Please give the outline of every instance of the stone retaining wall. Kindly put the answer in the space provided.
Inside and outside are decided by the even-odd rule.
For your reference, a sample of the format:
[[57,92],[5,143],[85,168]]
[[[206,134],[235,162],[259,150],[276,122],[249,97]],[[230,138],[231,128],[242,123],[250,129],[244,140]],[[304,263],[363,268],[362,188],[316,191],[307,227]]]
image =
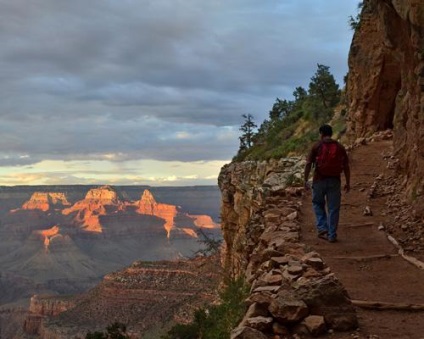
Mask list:
[[290,187],[293,183],[301,181],[305,162],[300,158],[290,158],[277,161],[232,163],[223,167],[219,177],[219,184],[222,194],[222,228],[226,247],[223,256],[223,262],[226,270],[234,276],[244,276],[251,287],[250,295],[247,301],[248,308],[244,318],[232,334],[232,338],[283,338],[295,334],[301,334],[317,336],[331,329],[343,331],[356,328],[358,324],[355,310],[345,289],[327,266],[318,253],[312,251],[301,242],[299,215],[301,211],[303,188]]

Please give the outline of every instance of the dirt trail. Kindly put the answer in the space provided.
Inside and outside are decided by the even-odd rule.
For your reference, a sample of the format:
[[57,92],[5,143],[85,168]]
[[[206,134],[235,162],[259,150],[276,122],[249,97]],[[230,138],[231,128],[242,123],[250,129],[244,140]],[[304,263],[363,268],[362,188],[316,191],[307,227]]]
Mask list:
[[[379,225],[393,222],[393,214],[387,213],[385,204],[388,196],[376,196],[372,198],[368,198],[369,191],[377,176],[382,175],[388,177],[393,174],[387,167],[387,161],[382,156],[391,152],[391,141],[378,141],[356,148],[351,154],[352,188],[350,193],[343,194],[341,215],[338,233],[338,242],[330,243],[317,237],[314,225],[315,220],[311,204],[311,194],[305,196],[302,214],[302,232],[303,242],[321,254],[327,264],[345,286],[352,300],[360,300],[412,304],[424,304],[424,271],[409,263],[399,256],[397,248],[389,241],[385,232],[378,229]],[[352,333],[334,333],[327,336],[333,338],[372,338],[389,339],[396,338],[409,339],[424,339],[424,311],[380,311],[357,308],[359,323],[359,330]],[[362,213],[367,205],[371,208],[373,216],[366,216]],[[381,255],[387,256],[382,258],[368,258]]]

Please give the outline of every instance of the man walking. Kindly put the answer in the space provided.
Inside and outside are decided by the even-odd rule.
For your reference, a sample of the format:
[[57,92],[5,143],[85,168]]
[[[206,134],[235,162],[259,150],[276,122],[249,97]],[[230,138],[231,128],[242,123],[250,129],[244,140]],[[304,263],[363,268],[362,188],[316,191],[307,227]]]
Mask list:
[[344,189],[347,194],[350,190],[350,169],[348,156],[344,147],[339,143],[331,138],[333,133],[331,125],[322,125],[319,130],[321,140],[314,144],[308,156],[304,171],[305,189],[309,189],[308,179],[313,164],[314,170],[312,186],[312,202],[316,220],[316,226],[318,233],[318,237],[333,242],[337,242],[337,230],[339,219],[341,200],[341,173],[344,172],[345,180],[345,184]]

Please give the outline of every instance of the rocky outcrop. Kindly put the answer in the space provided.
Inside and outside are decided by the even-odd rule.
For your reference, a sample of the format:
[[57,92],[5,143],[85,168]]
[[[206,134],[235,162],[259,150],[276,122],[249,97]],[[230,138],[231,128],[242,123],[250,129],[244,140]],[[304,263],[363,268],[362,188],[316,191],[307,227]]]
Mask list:
[[29,311],[38,315],[43,316],[54,316],[59,314],[75,306],[75,301],[73,298],[64,296],[63,297],[53,296],[46,296],[34,295],[30,300]]
[[125,209],[125,204],[119,200],[118,196],[115,190],[109,186],[102,186],[102,187],[89,190],[83,200],[77,202],[72,206],[62,211],[63,215],[68,215],[72,213],[76,213],[74,219],[77,223],[82,225],[83,229],[88,232],[102,233],[102,226],[99,219],[101,215],[107,215],[107,207],[112,208],[116,211],[123,210]]
[[76,302],[76,299],[71,297],[45,296],[34,295],[30,300],[29,313],[24,322],[23,328],[25,333],[33,335],[40,335],[42,330],[43,324],[44,319],[57,315],[75,306]]
[[159,217],[165,220],[165,224],[164,227],[167,233],[167,238],[169,239],[171,231],[174,225],[174,219],[177,213],[177,207],[173,205],[165,204],[161,203],[157,203],[155,199],[149,190],[145,190],[142,195],[140,200],[134,204],[137,206],[137,212],[141,214],[154,215]]
[[348,132],[353,138],[369,136],[375,131],[393,128],[394,136],[395,155],[400,158],[399,166],[406,178],[407,192],[410,198],[417,200],[417,204],[421,204],[424,199],[424,136],[423,132],[424,116],[424,10],[422,0],[365,0],[359,27],[356,31],[352,42],[349,57],[349,72],[347,86],[347,91],[349,103]]
[[67,199],[65,193],[49,192],[35,192],[28,201],[23,204],[22,209],[25,210],[32,210],[37,209],[43,211],[47,211],[53,208],[63,208],[71,205]]
[[299,158],[291,158],[258,163],[254,162],[232,163],[223,167],[219,176],[219,184],[222,194],[222,230],[226,245],[223,258],[225,268],[235,276],[243,276],[252,288],[247,302],[248,310],[244,318],[232,334],[232,338],[267,338],[279,335],[286,336],[294,334],[320,335],[329,329],[340,330],[348,330],[357,327],[357,317],[346,290],[332,273],[320,256],[301,243],[299,218],[303,188],[290,187],[301,180],[305,162]]

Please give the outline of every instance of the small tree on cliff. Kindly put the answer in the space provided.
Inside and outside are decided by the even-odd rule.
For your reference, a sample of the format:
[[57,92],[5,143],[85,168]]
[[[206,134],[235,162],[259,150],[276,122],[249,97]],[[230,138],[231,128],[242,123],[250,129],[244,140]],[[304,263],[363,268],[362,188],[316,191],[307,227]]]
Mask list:
[[253,143],[254,135],[254,131],[257,127],[257,125],[255,124],[253,116],[250,114],[244,114],[241,116],[245,119],[244,122],[239,129],[242,133],[243,134],[239,137],[240,143],[239,153],[240,153],[252,147]]
[[349,18],[348,23],[352,30],[356,31],[360,26],[361,20],[361,16],[362,10],[364,6],[364,2],[362,1],[358,3],[357,8],[357,13],[355,17],[351,16],[349,16]]
[[220,251],[222,243],[222,239],[218,239],[205,232],[205,231],[200,228],[198,228],[197,232],[201,234],[201,239],[197,241],[204,246],[200,249],[195,252],[195,255],[210,256],[216,255]]

